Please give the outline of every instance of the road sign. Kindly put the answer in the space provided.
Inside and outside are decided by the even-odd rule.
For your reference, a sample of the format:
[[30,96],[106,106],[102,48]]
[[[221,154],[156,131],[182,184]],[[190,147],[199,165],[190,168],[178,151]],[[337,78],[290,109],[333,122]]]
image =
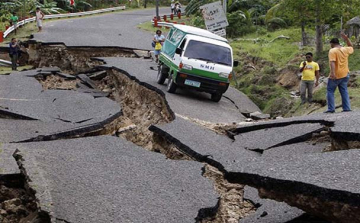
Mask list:
[[226,37],[226,30],[225,29],[221,29],[219,30],[211,31],[215,34],[223,37]]
[[223,28],[229,25],[227,19],[220,1],[212,3],[208,4],[207,4],[200,7],[201,11],[202,9],[202,14],[205,21],[205,24],[207,28],[207,30],[211,31]]

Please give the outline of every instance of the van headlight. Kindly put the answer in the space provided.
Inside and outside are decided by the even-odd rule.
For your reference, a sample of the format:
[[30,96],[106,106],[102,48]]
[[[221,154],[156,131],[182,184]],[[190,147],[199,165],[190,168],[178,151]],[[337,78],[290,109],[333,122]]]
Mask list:
[[193,66],[185,64],[184,63],[182,68],[188,70],[192,70],[193,68]]
[[229,78],[229,73],[226,73],[222,72],[218,74],[220,75],[218,76],[225,78]]

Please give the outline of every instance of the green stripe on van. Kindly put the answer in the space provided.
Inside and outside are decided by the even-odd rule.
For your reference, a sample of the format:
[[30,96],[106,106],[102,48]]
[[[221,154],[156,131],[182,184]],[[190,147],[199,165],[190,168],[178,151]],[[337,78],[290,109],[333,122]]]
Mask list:
[[187,70],[183,69],[179,72],[182,72],[190,74],[207,78],[224,82],[227,82],[228,80],[227,78],[219,77],[218,73],[206,71],[198,69],[193,68],[192,70]]
[[[202,70],[192,68],[194,69],[190,70],[183,69],[179,71],[182,72],[192,75],[203,77],[215,80],[224,82],[228,82],[228,80],[227,78],[219,77],[218,73]],[[160,54],[160,60],[167,66],[176,73],[177,73],[179,69],[177,65],[173,63],[173,61],[169,59],[169,58],[162,54]]]

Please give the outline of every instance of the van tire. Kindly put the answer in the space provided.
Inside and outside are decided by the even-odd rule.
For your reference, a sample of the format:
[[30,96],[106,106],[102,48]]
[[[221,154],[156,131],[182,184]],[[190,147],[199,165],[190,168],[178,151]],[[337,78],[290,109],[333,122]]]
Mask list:
[[164,65],[159,65],[158,69],[157,82],[159,84],[164,84],[165,81],[168,76],[168,68]]
[[215,102],[219,102],[220,101],[222,97],[222,93],[212,93],[211,96],[211,100]]
[[171,93],[175,93],[177,88],[177,86],[174,82],[172,77],[170,76],[168,80],[167,89],[168,92]]

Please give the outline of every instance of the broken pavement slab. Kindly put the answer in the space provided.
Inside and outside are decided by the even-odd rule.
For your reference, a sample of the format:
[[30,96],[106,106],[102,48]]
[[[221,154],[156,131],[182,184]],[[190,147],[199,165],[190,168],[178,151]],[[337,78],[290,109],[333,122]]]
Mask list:
[[54,74],[59,72],[61,71],[60,68],[55,66],[56,67],[43,67],[36,69],[37,71],[41,73],[42,72],[54,73]]
[[[310,148],[314,151],[300,151],[297,155],[271,156],[271,149],[262,156],[254,156],[253,152],[243,149],[240,142],[235,146],[219,137],[227,137],[214,134],[209,134],[209,130],[202,129],[198,126],[177,118],[174,122],[163,125],[151,126],[150,130],[176,145],[180,150],[196,160],[209,163],[226,173],[225,177],[231,182],[253,186],[260,190],[263,197],[285,202],[321,218],[343,222],[353,222],[360,221],[359,211],[360,197],[360,191],[357,186],[360,181],[357,173],[360,166],[360,150],[355,150],[321,153],[318,148]],[[264,131],[261,140],[265,137],[271,138],[274,134],[284,131],[286,136],[294,131],[293,137],[298,138],[299,128],[294,128],[290,125],[295,125],[308,132],[321,128],[319,123],[292,124],[281,127],[276,127],[277,132]],[[326,121],[336,123],[335,117],[322,116]],[[282,149],[291,148],[291,145],[284,145],[275,149]],[[254,145],[258,144],[259,138],[253,141]],[[282,138],[285,142],[289,142],[289,138]],[[280,145],[278,140],[268,146],[273,144]],[[291,144],[295,146],[305,147],[300,144]],[[285,123],[283,119],[279,122]],[[343,118],[337,117],[338,120]],[[317,116],[315,120],[319,120]]]
[[297,124],[280,127],[269,128],[240,134],[235,137],[235,146],[242,147],[253,151],[257,151],[261,153],[265,150],[275,147],[283,145],[291,144],[308,140],[312,137],[313,133],[317,133],[321,132],[325,127],[320,124],[310,124],[306,123],[304,124]]
[[297,208],[290,206],[283,202],[278,202],[273,200],[265,199],[261,199],[258,195],[257,189],[245,185],[244,192],[244,199],[251,201],[257,209],[256,212],[240,220],[239,223],[268,223],[272,222],[281,223],[287,223],[297,218],[302,216],[305,212]]
[[103,70],[102,71],[92,72],[94,73],[89,73],[87,74],[90,79],[93,80],[100,80],[106,77],[107,76],[107,72]]
[[33,119],[45,121],[63,120],[66,122],[90,124],[106,119],[121,112],[120,105],[110,99],[104,97],[100,98],[95,98],[89,94],[72,91],[56,90],[43,90],[41,84],[33,78],[15,74],[0,77],[0,107],[5,111]]
[[3,126],[0,130],[0,145],[3,143],[7,143],[14,142],[23,141],[40,136],[50,135],[61,132],[68,131],[73,131],[77,127],[81,126],[78,124],[65,123],[60,121],[54,122],[49,123],[36,120],[24,120],[4,119],[0,119],[0,126]]
[[[0,77],[0,118],[7,118],[0,121],[3,123],[15,123],[8,125],[3,125],[3,129],[0,133],[2,142],[34,141],[51,140],[62,138],[69,138],[100,130],[108,124],[122,116],[122,109],[118,103],[106,97],[95,98],[89,94],[72,91],[58,90],[43,90],[41,84],[33,78],[15,73],[10,75]],[[21,122],[15,120],[34,120]],[[14,120],[13,122],[7,120]]]
[[247,150],[242,147],[235,146],[231,139],[224,135],[220,135],[210,130],[195,124],[190,121],[177,117],[173,122],[162,125],[152,125],[149,129],[156,134],[164,138],[169,142],[174,144],[179,150],[194,159],[201,162],[206,162],[218,168],[219,170],[224,171],[224,167],[229,164],[234,162],[245,163],[249,162],[261,156],[259,153]]
[[218,197],[213,188],[212,182],[201,175],[203,165],[193,161],[175,161],[166,159],[163,155],[147,151],[121,138],[105,136],[68,140],[62,140],[51,142],[45,142],[7,145],[6,149],[12,151],[19,150],[17,157],[31,182],[30,186],[37,191],[36,195],[39,200],[40,208],[50,213],[54,219],[63,219],[69,222],[165,222],[195,222],[197,217],[206,212],[207,208],[213,208],[217,205]]
[[323,142],[316,143],[312,142],[299,142],[301,143],[296,143],[277,147],[266,150],[263,152],[262,157],[265,159],[270,159],[274,160],[278,158],[282,158],[290,156],[299,156],[310,153],[321,153],[329,146],[330,142],[327,143]]
[[0,142],[0,179],[5,175],[9,175],[20,174],[20,172],[19,168],[14,159],[12,155],[13,155],[13,151],[5,149],[5,144]]
[[285,202],[292,206],[295,206],[311,214],[331,221],[340,222],[360,222],[360,191],[358,186],[360,181],[357,173],[360,167],[360,150],[350,150],[322,153],[308,154],[300,156],[291,156],[276,160],[259,162],[255,165],[242,165],[238,163],[227,167],[228,172],[227,179],[231,182],[249,185],[257,188],[260,192],[261,197],[272,199]]
[[96,89],[98,88],[94,81],[93,81],[85,74],[78,74],[80,75],[75,76],[79,79],[86,85],[91,88]]

